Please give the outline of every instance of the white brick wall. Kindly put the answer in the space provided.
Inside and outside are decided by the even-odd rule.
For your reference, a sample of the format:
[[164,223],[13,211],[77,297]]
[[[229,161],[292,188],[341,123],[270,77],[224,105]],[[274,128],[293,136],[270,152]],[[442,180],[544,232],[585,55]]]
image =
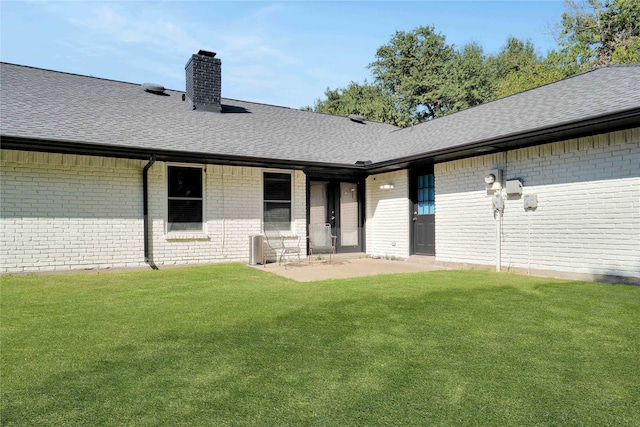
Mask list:
[[[142,169],[147,162],[98,157],[2,150],[0,217],[0,273],[95,268],[134,267],[144,266],[142,194]],[[151,227],[150,252],[156,265],[235,261],[246,262],[249,256],[249,235],[261,233],[262,213],[262,169],[208,165],[205,174],[205,231],[196,235],[166,233],[166,163],[156,162],[149,172],[149,215]],[[296,170],[292,173],[293,187],[294,220],[292,233],[303,237],[300,241],[303,254],[306,247],[306,217],[305,174]]]
[[[374,175],[367,178],[366,183],[366,248],[367,254],[374,256],[408,258],[410,250],[409,246],[410,242],[409,233],[410,229],[409,206],[409,182],[407,169],[389,173]],[[381,189],[380,185],[393,183],[394,189]]]
[[[504,179],[521,178],[524,182],[524,193],[538,195],[538,210],[524,211],[522,197],[509,197],[505,202],[502,238],[502,268],[512,267],[640,277],[640,129],[629,130],[450,162],[435,164],[436,186],[436,256],[438,260],[495,265],[495,226],[491,203],[483,182],[484,172],[498,167],[504,171]],[[146,161],[2,150],[0,174],[0,273],[12,272],[143,266],[142,169]],[[261,233],[263,169],[207,165],[205,177],[205,231],[195,236],[185,234],[171,235],[166,233],[166,163],[156,162],[149,172],[149,190],[152,260],[158,265],[248,260],[249,235]],[[410,251],[409,182],[407,170],[369,176],[366,182],[366,246],[368,255],[408,258]],[[303,172],[296,171],[292,173],[294,213],[293,234],[304,237],[299,241],[303,252],[306,246],[306,179]],[[393,183],[394,190],[382,190],[379,185]]]
[[139,161],[82,156],[2,150],[1,155],[0,181],[2,185],[0,206],[1,272],[45,271],[78,268],[97,268],[135,266],[143,266],[142,225],[142,183],[140,171],[144,162]]
[[[187,233],[166,233],[166,163],[158,162],[149,171],[150,205],[150,221],[153,225],[152,246],[153,261],[158,266],[176,264],[224,262],[247,262],[249,257],[249,236],[262,234],[263,184],[263,169],[256,168],[210,165],[206,167],[205,178],[205,232],[195,235]],[[295,170],[292,174],[293,190],[293,225],[291,235],[301,236],[300,245],[303,255],[306,249],[306,195],[306,179],[304,173]]]
[[436,183],[436,256],[438,260],[496,265],[495,224],[491,206],[491,197],[487,195],[483,180],[484,172],[494,168],[503,169],[503,179],[521,178],[524,182],[524,194],[537,194],[539,207],[534,211],[524,211],[522,197],[508,196],[505,201],[502,238],[502,268],[514,267],[526,269],[551,270],[600,275],[616,275],[640,277],[640,129],[636,129],[583,138],[435,165]]

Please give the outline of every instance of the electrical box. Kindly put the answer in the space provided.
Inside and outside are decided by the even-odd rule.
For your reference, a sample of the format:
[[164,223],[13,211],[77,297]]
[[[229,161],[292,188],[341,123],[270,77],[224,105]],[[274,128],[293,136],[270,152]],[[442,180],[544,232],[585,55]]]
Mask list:
[[504,203],[502,197],[500,196],[494,196],[492,199],[493,210],[496,211],[502,211],[504,207]]
[[507,180],[506,183],[506,191],[508,195],[521,195],[523,191],[523,182],[519,179],[514,179],[512,180]]
[[525,195],[524,198],[524,209],[527,210],[535,210],[537,207],[537,195],[533,194],[531,195]]

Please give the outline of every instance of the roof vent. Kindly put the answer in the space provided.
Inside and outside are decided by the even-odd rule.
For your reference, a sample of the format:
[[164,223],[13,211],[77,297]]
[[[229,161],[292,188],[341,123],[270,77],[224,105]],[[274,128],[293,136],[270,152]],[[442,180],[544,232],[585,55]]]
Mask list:
[[365,121],[365,119],[361,116],[353,114],[350,114],[348,117],[350,120],[359,123],[364,123]]
[[142,89],[146,92],[157,94],[164,94],[165,90],[166,89],[162,86],[157,84],[149,83],[146,83],[142,84]]

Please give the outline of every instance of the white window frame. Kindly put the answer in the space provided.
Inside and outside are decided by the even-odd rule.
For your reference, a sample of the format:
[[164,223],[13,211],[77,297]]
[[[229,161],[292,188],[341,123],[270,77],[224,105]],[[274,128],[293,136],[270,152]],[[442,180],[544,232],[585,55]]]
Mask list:
[[[169,239],[192,238],[201,238],[206,237],[206,165],[186,163],[166,163],[164,181],[164,189],[165,193],[164,202],[165,234]],[[169,215],[169,168],[171,167],[182,167],[202,170],[201,171],[202,193],[202,219],[201,228],[197,230],[170,230]],[[201,200],[198,198],[194,198],[194,200]]]
[[[290,170],[272,169],[263,169],[261,176],[261,217],[262,229],[264,232],[265,221],[264,217],[265,209],[265,202],[268,202],[272,200],[265,200],[264,188],[265,180],[265,173],[286,174],[290,175],[291,197],[290,202],[290,215],[289,228],[286,230],[281,230],[289,233],[293,233],[295,220],[295,182],[294,180],[295,176],[294,171]],[[282,201],[271,201],[274,202],[284,202]]]

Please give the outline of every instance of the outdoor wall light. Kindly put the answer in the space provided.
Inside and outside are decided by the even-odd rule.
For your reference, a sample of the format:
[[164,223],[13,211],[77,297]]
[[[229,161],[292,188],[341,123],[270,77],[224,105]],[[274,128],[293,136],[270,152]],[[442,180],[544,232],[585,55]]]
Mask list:
[[380,186],[380,189],[385,190],[389,190],[394,189],[394,184],[392,183],[388,183]]

